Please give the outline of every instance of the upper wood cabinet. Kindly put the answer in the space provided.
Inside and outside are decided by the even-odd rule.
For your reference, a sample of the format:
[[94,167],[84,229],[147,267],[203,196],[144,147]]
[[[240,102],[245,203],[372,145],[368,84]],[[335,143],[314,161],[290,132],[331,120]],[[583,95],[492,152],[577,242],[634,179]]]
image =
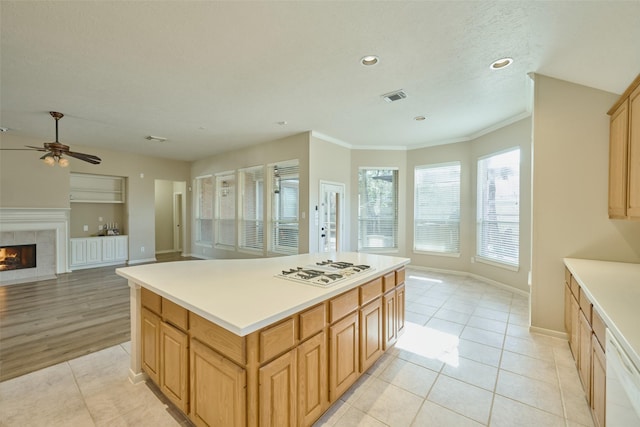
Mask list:
[[609,111],[610,119],[609,179],[609,196],[608,207],[609,217],[615,219],[633,219],[640,220],[640,74]]
[[125,178],[121,177],[96,175],[77,173],[71,173],[70,178],[70,202],[75,203],[125,203]]

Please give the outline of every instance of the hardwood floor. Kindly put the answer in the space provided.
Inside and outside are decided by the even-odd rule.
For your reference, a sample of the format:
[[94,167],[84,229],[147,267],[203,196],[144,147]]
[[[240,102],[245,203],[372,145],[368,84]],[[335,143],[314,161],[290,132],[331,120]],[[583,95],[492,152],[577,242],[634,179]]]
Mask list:
[[[126,280],[115,274],[115,266],[82,270],[58,275],[58,279],[4,286],[0,286],[0,382],[130,340],[129,297],[129,288]],[[190,259],[181,257],[177,254],[158,254],[158,263]]]

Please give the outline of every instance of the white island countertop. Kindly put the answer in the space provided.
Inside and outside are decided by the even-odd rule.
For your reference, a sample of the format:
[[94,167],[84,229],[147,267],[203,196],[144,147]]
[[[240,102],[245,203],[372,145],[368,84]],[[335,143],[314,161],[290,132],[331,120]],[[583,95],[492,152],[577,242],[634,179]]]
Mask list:
[[[362,253],[343,252],[297,255],[271,258],[181,261],[117,268],[116,273],[134,283],[164,297],[239,336],[244,336],[371,280],[408,264],[411,259]],[[369,265],[372,269],[324,288],[276,277],[283,270],[310,265],[327,259]]]
[[640,264],[567,258],[563,261],[575,278],[607,326],[624,349],[638,369],[640,369]]

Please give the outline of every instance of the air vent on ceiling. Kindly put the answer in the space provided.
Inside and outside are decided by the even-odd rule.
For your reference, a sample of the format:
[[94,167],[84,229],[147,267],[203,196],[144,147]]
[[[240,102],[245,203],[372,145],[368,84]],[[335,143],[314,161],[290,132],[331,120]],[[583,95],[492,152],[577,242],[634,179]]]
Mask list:
[[405,90],[399,89],[401,90],[394,91],[380,96],[387,102],[392,102],[401,100],[407,98],[407,94],[403,91]]

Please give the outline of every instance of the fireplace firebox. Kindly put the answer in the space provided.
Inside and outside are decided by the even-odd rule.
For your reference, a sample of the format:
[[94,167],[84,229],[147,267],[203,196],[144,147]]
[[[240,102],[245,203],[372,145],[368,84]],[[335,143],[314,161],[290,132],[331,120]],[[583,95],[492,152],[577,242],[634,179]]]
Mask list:
[[32,268],[36,267],[36,244],[28,244],[24,245],[0,246],[0,271],[5,271]]

